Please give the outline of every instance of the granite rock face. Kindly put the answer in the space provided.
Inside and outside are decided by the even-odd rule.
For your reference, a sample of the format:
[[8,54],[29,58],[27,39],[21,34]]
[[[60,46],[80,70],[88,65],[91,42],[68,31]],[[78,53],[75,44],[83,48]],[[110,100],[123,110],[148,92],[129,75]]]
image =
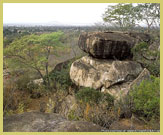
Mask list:
[[71,121],[67,120],[63,117],[58,114],[53,113],[49,114],[51,113],[32,112],[28,112],[28,113],[19,114],[7,117],[4,118],[4,124],[3,131],[6,132],[99,132],[103,129],[101,127],[90,122],[78,121]]
[[[131,50],[135,44],[136,43],[140,41],[148,41],[149,38],[146,39],[147,36],[140,34],[129,33],[115,32],[98,32],[94,33],[84,33],[80,35],[78,43],[80,49],[81,49],[85,52],[96,58],[118,59],[121,60],[129,58],[132,58],[132,55]],[[141,36],[138,36],[139,35]]]
[[109,88],[105,87],[102,88],[101,91],[107,93],[111,94],[112,95],[118,100],[121,98],[124,98],[130,91],[131,90],[136,86],[139,86],[142,81],[145,80],[150,80],[150,73],[146,68],[144,69],[143,69],[139,75],[134,80],[132,79],[129,81],[127,81],[119,85],[114,85]]
[[109,88],[114,85],[130,81],[133,81],[140,73],[143,69],[142,69],[141,65],[133,61],[120,61],[106,60],[102,59],[102,60],[90,57],[91,56],[85,56],[80,59],[79,59],[72,63],[70,70],[70,77],[73,82],[77,85],[79,86],[90,87],[96,89],[101,89],[102,87]]
[[113,32],[109,31],[111,32],[103,32],[85,33],[81,34],[79,38],[78,44],[79,48],[83,50],[83,51],[96,58],[100,58],[115,59],[123,60],[124,59],[131,59],[133,55],[132,54],[131,50],[136,43],[143,42],[148,42],[150,41],[150,37],[148,34],[138,33],[133,33]]
[[145,68],[139,75],[132,83],[131,82],[129,86],[131,90],[133,88],[136,86],[139,86],[142,81],[145,80],[150,80],[150,72]]
[[79,36],[78,46],[90,56],[85,56],[79,59],[72,63],[70,70],[70,77],[73,82],[78,86],[88,87],[108,93],[112,95],[117,99],[119,99],[126,96],[133,85],[139,83],[150,75],[148,70],[142,68],[140,64],[132,60],[132,49],[136,44],[141,42],[145,42],[150,43],[150,35],[141,33],[123,32],[93,32],[91,33],[84,33]]

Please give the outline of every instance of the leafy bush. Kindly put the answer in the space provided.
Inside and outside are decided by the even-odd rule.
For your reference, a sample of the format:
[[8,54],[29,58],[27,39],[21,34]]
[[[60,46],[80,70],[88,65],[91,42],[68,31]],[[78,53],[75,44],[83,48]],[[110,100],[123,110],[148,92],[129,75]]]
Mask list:
[[140,42],[139,44],[135,45],[135,46],[132,50],[133,53],[137,53],[139,51],[143,51],[147,49],[148,49],[148,44],[145,42]]
[[79,57],[75,57],[62,63],[60,63],[50,72],[49,77],[52,84],[51,86],[55,88],[65,90],[69,88],[69,86],[71,86],[73,84],[70,78],[70,69],[71,65],[75,60],[80,58],[81,56]]
[[85,103],[89,103],[90,104],[94,103],[97,104],[101,102],[106,101],[110,107],[111,104],[112,105],[113,105],[114,99],[110,94],[106,94],[102,93],[101,92],[96,90],[92,88],[88,88],[84,87],[85,88],[81,88],[76,94],[76,98],[81,101]]
[[148,44],[145,42],[140,42],[140,43],[134,46],[134,48],[132,48],[132,52],[134,57],[133,56],[134,60],[136,60],[138,62],[142,64],[142,66],[148,69],[152,75],[156,76],[160,76],[160,51],[157,50],[153,50],[149,49],[149,44]]
[[69,72],[70,68],[70,64],[73,62],[70,62],[70,63],[63,67],[62,68],[61,70],[55,70],[51,72],[49,76],[52,83],[56,85],[58,85],[53,87],[57,87],[57,86],[62,88],[63,89],[67,89],[70,85],[71,87],[72,82],[70,78]]
[[63,71],[57,71],[53,73],[53,78],[55,81],[55,82],[59,83],[62,87],[64,89],[69,88],[67,87],[71,85],[71,80],[69,74],[69,70],[65,69],[61,70]]
[[149,70],[152,75],[159,77],[160,75],[160,55],[159,57],[160,53],[159,51],[157,52],[158,54],[159,59],[155,60],[154,62],[150,62],[146,63],[145,67]]
[[28,73],[24,73],[18,76],[15,76],[15,81],[16,79],[15,83],[17,87],[18,90],[27,90],[28,88],[28,84],[31,80],[30,75]]
[[149,121],[150,120],[153,118],[159,118],[160,112],[160,79],[156,77],[153,76],[152,75],[150,80],[144,80],[139,86],[135,86],[135,88],[130,92],[130,96],[132,100],[133,104],[132,109],[132,111],[140,116],[146,117]]

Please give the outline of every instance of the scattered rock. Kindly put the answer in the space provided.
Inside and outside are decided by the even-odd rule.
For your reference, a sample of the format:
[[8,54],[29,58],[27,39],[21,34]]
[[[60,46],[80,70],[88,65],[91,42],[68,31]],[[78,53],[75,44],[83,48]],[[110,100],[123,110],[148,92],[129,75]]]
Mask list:
[[41,86],[39,85],[43,84],[43,79],[41,78],[39,79],[37,79],[33,80],[33,84],[36,85]]
[[101,127],[90,122],[78,121],[69,121],[67,120],[63,117],[58,114],[53,113],[49,114],[51,113],[32,112],[28,112],[28,113],[19,114],[7,117],[4,118],[4,124],[3,131],[6,132],[99,132],[103,129]]

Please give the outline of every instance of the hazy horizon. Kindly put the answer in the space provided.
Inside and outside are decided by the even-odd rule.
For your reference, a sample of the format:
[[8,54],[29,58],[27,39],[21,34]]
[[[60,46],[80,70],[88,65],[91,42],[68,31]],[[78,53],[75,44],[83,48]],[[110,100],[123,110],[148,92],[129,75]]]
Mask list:
[[3,24],[6,25],[16,24],[19,25],[54,25],[77,26],[82,26],[93,25],[96,23],[103,23],[102,16],[106,9],[109,4],[115,4],[113,3],[4,3],[3,6]]

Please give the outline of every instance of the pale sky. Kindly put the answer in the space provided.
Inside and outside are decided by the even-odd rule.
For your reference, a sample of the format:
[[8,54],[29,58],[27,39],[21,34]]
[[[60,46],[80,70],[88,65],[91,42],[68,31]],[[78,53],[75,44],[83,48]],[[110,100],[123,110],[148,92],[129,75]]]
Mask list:
[[102,22],[103,22],[102,17],[102,15],[109,4],[110,3],[4,3],[3,6],[3,23],[6,24],[14,23],[25,24],[39,23],[40,24],[42,23],[47,24],[56,23],[54,24],[73,25],[91,25],[95,23]]

